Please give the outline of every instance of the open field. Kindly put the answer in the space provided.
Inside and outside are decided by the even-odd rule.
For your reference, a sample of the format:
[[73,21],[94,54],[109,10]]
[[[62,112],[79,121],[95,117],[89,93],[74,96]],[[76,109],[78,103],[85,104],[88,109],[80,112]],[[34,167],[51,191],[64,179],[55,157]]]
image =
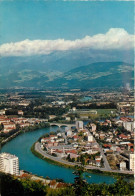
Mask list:
[[99,113],[99,115],[106,114],[116,114],[116,109],[96,109],[98,115]]
[[94,117],[93,118],[101,117],[105,118],[103,117],[115,116],[116,115],[116,111],[118,110],[115,109],[89,109],[91,110],[83,111],[78,111],[79,116],[83,118],[84,117],[85,119],[85,117],[90,118]]

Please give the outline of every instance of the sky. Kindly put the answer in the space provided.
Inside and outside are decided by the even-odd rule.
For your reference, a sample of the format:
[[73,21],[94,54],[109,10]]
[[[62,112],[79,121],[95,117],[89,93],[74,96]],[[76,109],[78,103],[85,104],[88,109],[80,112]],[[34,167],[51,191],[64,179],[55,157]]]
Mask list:
[[59,50],[59,51],[86,48],[86,47],[94,49],[116,49],[120,50],[125,49],[133,49],[134,19],[134,1],[84,1],[47,1],[39,0],[34,1],[16,0],[4,1],[0,0],[0,56],[12,55],[23,55],[48,54],[54,51]]

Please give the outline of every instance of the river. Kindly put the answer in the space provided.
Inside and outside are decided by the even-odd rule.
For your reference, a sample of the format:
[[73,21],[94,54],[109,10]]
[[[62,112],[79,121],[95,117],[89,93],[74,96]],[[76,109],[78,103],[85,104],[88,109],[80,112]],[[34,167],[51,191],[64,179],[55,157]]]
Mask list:
[[[20,170],[25,170],[30,172],[39,176],[47,177],[47,176],[51,178],[51,179],[55,179],[57,178],[62,179],[66,182],[71,182],[71,184],[74,180],[74,174],[72,174],[73,170],[68,168],[61,167],[47,162],[33,155],[30,149],[34,142],[37,141],[40,136],[51,131],[55,131],[59,128],[56,126],[50,126],[52,127],[37,130],[32,132],[27,132],[20,135],[15,138],[7,143],[2,147],[1,152],[7,152],[13,154],[14,154],[19,157],[19,160]],[[86,180],[90,183],[101,183],[106,182],[104,183],[110,184],[114,182],[115,180],[112,176],[108,176],[97,174],[91,174],[87,174],[91,177]]]

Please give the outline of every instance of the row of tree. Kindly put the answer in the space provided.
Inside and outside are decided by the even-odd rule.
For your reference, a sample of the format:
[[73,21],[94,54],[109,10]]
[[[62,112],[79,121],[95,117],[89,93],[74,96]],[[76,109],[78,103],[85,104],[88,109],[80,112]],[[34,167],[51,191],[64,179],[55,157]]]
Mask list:
[[111,103],[103,104],[100,105],[96,103],[91,103],[90,105],[78,105],[81,103],[82,104],[82,102],[74,102],[69,105],[72,107],[76,107],[78,109],[117,109],[116,103],[112,103],[114,102]]

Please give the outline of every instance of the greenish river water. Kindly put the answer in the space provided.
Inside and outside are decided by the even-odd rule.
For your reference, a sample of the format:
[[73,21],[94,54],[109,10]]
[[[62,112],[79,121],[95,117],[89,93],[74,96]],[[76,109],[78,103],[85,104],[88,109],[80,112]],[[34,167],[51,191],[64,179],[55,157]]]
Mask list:
[[[7,152],[13,154],[14,154],[19,157],[19,161],[20,169],[28,171],[39,176],[47,177],[47,176],[51,178],[51,179],[55,179],[57,178],[62,179],[66,182],[71,182],[71,184],[74,180],[74,174],[72,174],[73,170],[68,168],[61,167],[47,162],[33,155],[30,149],[34,142],[38,140],[39,137],[48,132],[53,131],[55,131],[59,128],[56,126],[52,126],[52,127],[36,130],[37,131],[23,133],[4,145],[1,150],[1,152]],[[87,181],[93,183],[101,183],[106,182],[104,183],[110,184],[115,182],[115,180],[112,176],[108,176],[97,174],[87,174],[92,177],[88,178],[87,177]]]

